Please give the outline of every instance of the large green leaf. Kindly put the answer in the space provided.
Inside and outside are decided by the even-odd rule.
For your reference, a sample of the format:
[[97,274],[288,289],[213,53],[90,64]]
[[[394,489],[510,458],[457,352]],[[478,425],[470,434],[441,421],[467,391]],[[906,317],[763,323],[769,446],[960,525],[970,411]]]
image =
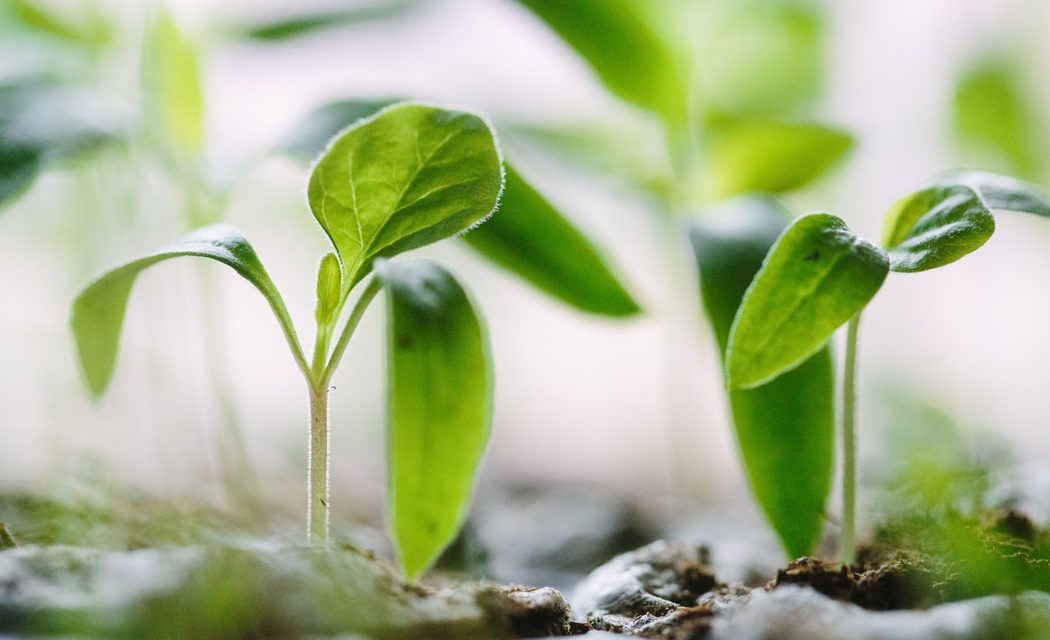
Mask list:
[[612,316],[629,316],[639,312],[640,308],[613,273],[598,249],[515,171],[508,165],[505,186],[500,212],[485,224],[463,236],[468,244],[493,262],[515,273],[547,293],[583,311]]
[[[811,554],[823,528],[823,509],[831,487],[834,453],[834,381],[830,349],[825,347],[792,371],[754,389],[730,391],[729,396],[738,445],[751,490],[791,558]],[[723,356],[728,345],[731,324],[746,291],[767,253],[787,223],[790,214],[771,198],[747,197],[722,204],[718,211],[690,225],[690,236],[699,269],[702,302]]]
[[954,262],[983,245],[995,230],[994,218],[978,194],[965,184],[950,184],[929,186],[896,202],[885,217],[883,243],[889,253],[891,270],[901,272],[917,272],[935,268]]
[[485,220],[496,208],[503,183],[501,160],[494,134],[486,121],[474,114],[415,104],[401,104],[390,107],[354,125],[331,143],[315,166],[309,180],[308,199],[314,215],[331,240],[344,267],[344,292],[348,290],[369,272],[374,258],[391,256],[461,232]]
[[146,40],[142,65],[142,77],[147,110],[159,134],[180,153],[196,153],[202,145],[204,133],[204,102],[197,54],[191,43],[186,39],[171,16],[166,11],[161,11],[152,25]]
[[24,79],[0,85],[0,206],[14,199],[30,186],[39,172],[48,165],[66,160],[91,151],[116,139],[120,130],[119,118],[112,104],[93,92],[38,79]]
[[710,153],[709,171],[705,178],[704,193],[710,197],[718,199],[747,192],[776,193],[788,191],[804,186],[822,175],[844,157],[852,145],[852,136],[840,130],[814,124],[793,123],[768,121],[737,124],[715,137]]
[[956,138],[967,148],[989,155],[1012,171],[1027,177],[1037,176],[1045,165],[1047,149],[1044,125],[1040,121],[1033,97],[1024,83],[1021,61],[1000,57],[980,59],[962,74],[956,87],[953,106],[953,121]]
[[1008,176],[992,172],[971,170],[957,170],[944,175],[943,181],[955,181],[968,185],[978,193],[990,209],[1032,214],[1050,218],[1050,198],[1045,191],[1033,184]]
[[612,93],[637,106],[654,111],[673,124],[682,124],[686,115],[687,96],[674,55],[631,0],[519,0],[551,28],[586,60]]
[[[109,270],[87,285],[74,300],[71,323],[82,369],[91,392],[97,397],[104,393],[112,377],[116,361],[121,330],[131,289],[139,274],[145,269],[159,262],[183,256],[194,256],[213,259],[232,268],[261,292],[275,313],[290,343],[294,341],[294,330],[283,300],[251,246],[238,230],[228,225],[221,224],[203,228],[168,246]],[[301,353],[295,353],[297,360],[301,360]],[[293,353],[299,348],[296,340]]]
[[727,388],[746,389],[760,385],[797,366],[823,347],[836,329],[864,308],[879,290],[889,270],[889,259],[883,250],[854,234],[841,219],[829,214],[810,214],[795,221],[778,239],[745,295],[731,330],[726,359]]
[[429,260],[401,262],[377,261],[376,274],[388,292],[389,310],[388,351],[388,478],[389,520],[404,571],[410,580],[426,569],[455,536],[464,520],[479,464],[489,436],[492,404],[492,375],[486,333],[465,291],[447,271]]

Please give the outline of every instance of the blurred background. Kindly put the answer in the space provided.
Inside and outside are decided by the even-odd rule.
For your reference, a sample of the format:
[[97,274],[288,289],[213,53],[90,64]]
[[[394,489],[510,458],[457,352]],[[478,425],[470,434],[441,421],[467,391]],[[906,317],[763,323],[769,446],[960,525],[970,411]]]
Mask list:
[[[230,499],[222,480],[232,449],[229,426],[236,425],[266,505],[298,515],[305,486],[307,406],[302,382],[267,304],[246,283],[217,265],[175,261],[141,276],[131,300],[114,384],[104,399],[92,404],[78,372],[68,322],[70,302],[80,287],[103,268],[167,242],[199,223],[222,218],[246,232],[282,293],[305,340],[311,337],[315,269],[328,245],[305,203],[306,165],[278,151],[307,115],[332,100],[404,97],[468,107],[491,116],[518,168],[593,241],[644,312],[617,320],[576,311],[452,241],[418,252],[438,256],[466,280],[488,321],[496,364],[496,412],[483,484],[591,483],[636,496],[681,494],[709,505],[731,504],[752,513],[723,395],[717,348],[700,310],[695,267],[673,257],[657,186],[669,163],[660,127],[649,114],[609,93],[589,65],[523,6],[512,0],[222,1],[172,0],[168,2],[3,0],[0,4],[0,82],[44,76],[74,92],[39,110],[72,108],[100,138],[43,164],[34,181],[0,211],[0,492],[125,486],[152,495],[222,504]],[[861,2],[665,0],[652,20],[672,25],[676,44],[696,56],[702,119],[695,136],[741,114],[819,121],[851,134],[853,148],[820,178],[782,196],[792,214],[832,211],[868,238],[878,238],[882,217],[892,203],[943,170],[963,166],[1002,170],[1050,186],[1050,4],[1033,0],[948,0]],[[868,475],[878,472],[902,398],[938,407],[958,425],[964,450],[982,451],[989,438],[1026,468],[1050,462],[1050,333],[1045,328],[1050,309],[1050,224],[1036,218],[1002,216],[988,247],[943,270],[889,278],[862,325],[860,438]],[[383,307],[369,312],[334,382],[332,405],[334,518],[378,521],[383,503]],[[185,89],[158,81],[151,58],[149,26],[163,9],[172,17],[184,55],[197,57],[199,101],[204,125],[180,136],[164,104]]]

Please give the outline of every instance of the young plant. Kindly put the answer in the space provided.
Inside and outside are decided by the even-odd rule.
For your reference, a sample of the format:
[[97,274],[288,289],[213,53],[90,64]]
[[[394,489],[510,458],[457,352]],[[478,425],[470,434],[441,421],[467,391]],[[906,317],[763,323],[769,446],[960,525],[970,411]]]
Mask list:
[[[904,273],[924,271],[950,264],[982,246],[996,229],[992,209],[1025,212],[1050,217],[1050,199],[1029,184],[1005,176],[976,171],[961,171],[947,174],[893,205],[885,218],[881,248],[854,234],[840,218],[824,213],[801,216],[780,235],[745,294],[730,330],[725,359],[726,387],[735,392],[758,388],[792,374],[815,354],[824,350],[831,336],[842,324],[848,324],[843,378],[841,387],[842,479],[842,528],[839,553],[844,563],[855,560],[856,421],[856,370],[860,316],[891,271]],[[799,517],[810,518],[813,514],[801,513]]]
[[[335,249],[322,258],[318,272],[315,341],[308,359],[282,298],[247,239],[228,224],[205,227],[174,244],[110,270],[92,282],[73,301],[72,325],[81,364],[90,390],[97,397],[104,393],[113,375],[121,327],[131,288],[140,272],[157,263],[181,256],[206,257],[231,267],[259,290],[273,311],[307,385],[310,410],[307,516],[308,539],[317,542],[327,540],[330,518],[328,396],[330,384],[359,321],[375,296],[385,288],[388,301],[388,517],[404,571],[410,579],[426,568],[455,535],[463,519],[477,468],[489,435],[492,391],[491,367],[484,327],[465,291],[450,273],[433,261],[389,262],[401,253],[463,232],[485,221],[496,208],[504,182],[500,151],[488,122],[474,114],[403,102],[363,119],[335,137],[313,167],[308,186],[309,207]],[[343,310],[351,307],[340,327]]]

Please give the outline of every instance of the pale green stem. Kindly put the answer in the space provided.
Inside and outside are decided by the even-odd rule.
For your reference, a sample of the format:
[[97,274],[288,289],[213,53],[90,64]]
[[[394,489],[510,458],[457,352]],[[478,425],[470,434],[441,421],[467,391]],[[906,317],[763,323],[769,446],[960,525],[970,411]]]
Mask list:
[[365,310],[382,287],[378,280],[372,280],[364,290],[352,311],[325,367],[325,358],[331,331],[330,327],[318,326],[312,366],[304,369],[309,384],[310,406],[310,429],[308,459],[307,532],[308,541],[314,543],[327,543],[330,524],[330,472],[328,402],[329,383]]
[[856,377],[858,336],[860,317],[860,312],[848,322],[842,392],[842,444],[843,448],[842,501],[842,527],[840,539],[840,558],[843,563],[851,564],[855,561],[856,507],[856,490],[857,480],[856,457]]

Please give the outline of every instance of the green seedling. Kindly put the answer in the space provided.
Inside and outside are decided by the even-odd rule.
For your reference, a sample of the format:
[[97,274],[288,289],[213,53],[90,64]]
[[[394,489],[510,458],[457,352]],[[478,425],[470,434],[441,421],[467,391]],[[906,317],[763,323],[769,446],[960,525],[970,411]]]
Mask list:
[[494,133],[485,120],[471,113],[405,103],[387,108],[338,134],[316,161],[309,180],[308,205],[335,249],[320,261],[317,281],[316,328],[312,357],[308,358],[281,296],[246,237],[228,225],[210,225],[169,246],[106,272],[83,289],[73,303],[72,326],[86,382],[95,397],[104,394],[114,372],[121,328],[130,291],[139,273],[157,263],[185,255],[209,258],[231,267],[263,295],[276,317],[307,386],[310,410],[307,529],[310,541],[327,540],[330,518],[328,398],[330,384],[362,315],[381,289],[386,291],[388,303],[388,516],[403,568],[411,579],[426,568],[460,528],[489,431],[492,393],[491,367],[484,327],[464,289],[447,270],[429,260],[404,262],[388,260],[407,251],[463,232],[485,221],[497,206],[504,181],[500,152]]
[[[855,553],[856,438],[856,371],[860,317],[890,272],[910,273],[931,270],[954,262],[983,245],[996,229],[992,210],[1019,211],[1050,217],[1050,199],[1031,185],[1005,176],[977,171],[962,171],[948,174],[894,204],[885,217],[881,247],[856,235],[839,217],[824,213],[801,216],[780,235],[743,297],[729,334],[725,358],[726,387],[735,392],[760,388],[791,374],[825,348],[835,330],[847,323],[846,349],[841,394],[841,426],[843,457],[841,560],[852,563]],[[811,518],[814,514],[800,513],[799,518]]]

